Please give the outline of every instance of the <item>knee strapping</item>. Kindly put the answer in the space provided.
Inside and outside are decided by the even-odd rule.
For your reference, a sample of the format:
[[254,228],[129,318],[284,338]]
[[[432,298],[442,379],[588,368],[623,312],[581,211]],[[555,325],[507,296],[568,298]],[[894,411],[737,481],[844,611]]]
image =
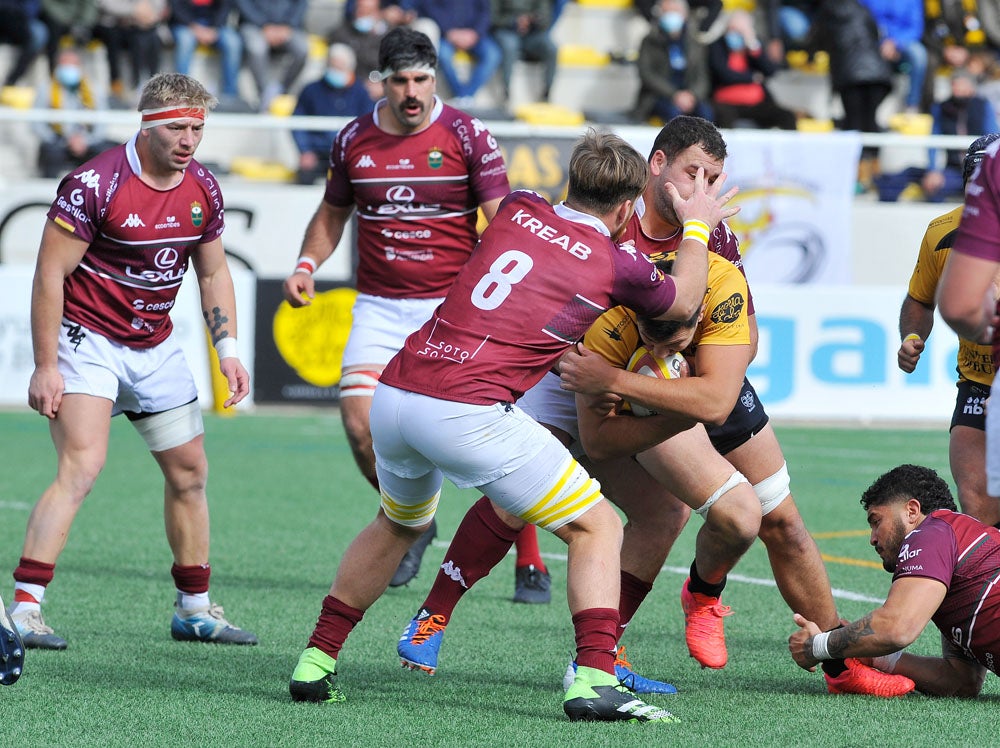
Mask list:
[[441,494],[440,490],[424,501],[414,504],[402,503],[389,497],[384,490],[380,492],[382,510],[389,519],[397,524],[409,527],[418,527],[428,524],[434,517]]
[[150,451],[157,452],[174,448],[190,441],[204,432],[202,413],[198,400],[194,400],[188,404],[166,411],[154,414],[132,421],[133,425],[145,441]]
[[787,463],[783,463],[782,467],[774,474],[757,483],[753,487],[762,507],[762,516],[766,515],[780,505],[790,494],[790,479],[787,467]]
[[339,397],[365,396],[371,397],[379,380],[380,372],[372,370],[358,370],[344,374],[340,381],[339,390]]
[[735,471],[725,482],[721,487],[711,494],[704,504],[699,508],[694,511],[703,518],[706,516],[709,510],[723,495],[731,490],[741,483],[750,483],[740,471]]

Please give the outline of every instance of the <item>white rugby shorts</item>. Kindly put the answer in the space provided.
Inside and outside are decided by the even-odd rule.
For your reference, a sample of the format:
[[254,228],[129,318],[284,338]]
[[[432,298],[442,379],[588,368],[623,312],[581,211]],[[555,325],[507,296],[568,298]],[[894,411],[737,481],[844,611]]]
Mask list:
[[408,335],[417,330],[430,318],[435,308],[442,302],[443,298],[419,299],[396,299],[360,294],[356,297],[352,312],[352,325],[342,357],[342,368],[366,364],[377,364],[384,367],[402,347]]
[[87,394],[111,400],[114,404],[113,415],[126,411],[141,413],[157,413],[180,407],[198,398],[197,387],[180,345],[172,334],[162,343],[151,348],[137,349],[120,344],[64,318],[60,331],[58,350],[58,369],[64,378],[64,394]]
[[578,518],[602,499],[599,483],[588,475],[554,436],[514,404],[475,405],[442,400],[380,384],[376,389],[369,415],[380,488],[394,503],[404,505],[424,502],[439,491],[445,476],[459,488],[477,487],[503,509],[551,531]]

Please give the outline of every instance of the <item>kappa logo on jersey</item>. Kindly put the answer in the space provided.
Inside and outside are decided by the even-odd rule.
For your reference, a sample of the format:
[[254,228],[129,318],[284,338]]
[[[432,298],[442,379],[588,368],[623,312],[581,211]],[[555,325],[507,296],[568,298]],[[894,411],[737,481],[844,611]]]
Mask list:
[[731,323],[736,321],[739,317],[743,309],[745,302],[742,294],[737,292],[724,301],[719,303],[713,310],[710,316],[711,320],[716,323]]
[[136,228],[145,227],[145,223],[141,219],[137,213],[129,213],[126,219],[122,222],[121,227]]
[[368,154],[363,154],[359,159],[355,166],[357,168],[373,168],[377,166],[377,165],[373,158]]
[[618,245],[618,249],[627,253],[631,256],[633,260],[637,259],[637,251],[635,247],[634,240],[630,239]]
[[85,187],[93,190],[96,194],[100,194],[100,185],[101,175],[93,169],[88,170],[74,175],[74,178],[78,179]]

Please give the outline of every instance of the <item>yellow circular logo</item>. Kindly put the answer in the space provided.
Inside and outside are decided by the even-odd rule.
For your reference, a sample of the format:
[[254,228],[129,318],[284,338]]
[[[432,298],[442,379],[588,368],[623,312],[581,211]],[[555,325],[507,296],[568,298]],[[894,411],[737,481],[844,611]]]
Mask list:
[[357,293],[355,289],[345,287],[317,293],[310,306],[294,308],[285,301],[280,304],[273,318],[273,335],[277,350],[287,364],[306,382],[319,387],[328,387],[337,384],[341,377],[341,360],[352,322],[352,309]]

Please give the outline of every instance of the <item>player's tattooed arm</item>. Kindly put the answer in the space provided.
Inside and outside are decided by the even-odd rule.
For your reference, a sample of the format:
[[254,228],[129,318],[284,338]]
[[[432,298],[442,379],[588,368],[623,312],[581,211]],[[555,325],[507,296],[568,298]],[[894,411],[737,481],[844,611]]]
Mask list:
[[230,337],[229,325],[230,321],[230,315],[223,307],[215,306],[208,310],[203,310],[203,314],[210,334],[213,345],[225,338]]
[[831,632],[827,644],[827,649],[832,658],[842,658],[846,656],[845,652],[854,644],[863,641],[865,637],[875,636],[875,632],[872,626],[872,614],[870,613],[857,620]]

